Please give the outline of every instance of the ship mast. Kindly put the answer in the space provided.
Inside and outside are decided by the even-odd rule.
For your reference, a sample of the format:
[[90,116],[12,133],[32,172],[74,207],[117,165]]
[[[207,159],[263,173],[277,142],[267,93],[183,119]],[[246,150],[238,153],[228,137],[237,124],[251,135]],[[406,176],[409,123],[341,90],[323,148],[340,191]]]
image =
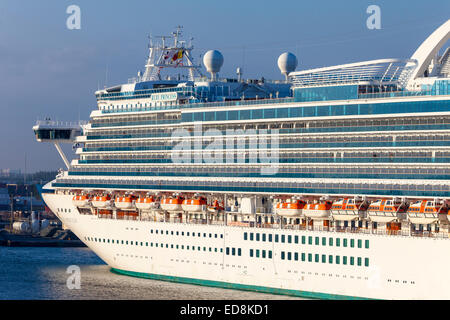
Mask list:
[[[199,76],[203,76],[200,70],[200,65],[195,65],[191,53],[193,48],[192,43],[193,38],[190,39],[189,45],[186,46],[186,41],[180,40],[182,33],[182,26],[178,26],[174,32],[169,36],[164,35],[154,37],[160,39],[157,44],[153,44],[153,37],[150,35],[149,54],[145,67],[145,71],[142,77],[139,77],[138,82],[147,81],[152,81],[161,80],[160,71],[166,68],[172,68],[187,69],[189,74],[189,80],[193,81],[196,72]],[[173,39],[173,45],[167,45],[167,40],[169,40]]]

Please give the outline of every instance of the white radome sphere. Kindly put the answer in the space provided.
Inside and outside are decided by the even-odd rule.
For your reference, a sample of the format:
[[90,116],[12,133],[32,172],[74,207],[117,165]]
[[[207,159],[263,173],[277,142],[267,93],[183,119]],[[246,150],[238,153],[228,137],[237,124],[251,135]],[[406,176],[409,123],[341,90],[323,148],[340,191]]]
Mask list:
[[222,55],[219,51],[215,50],[208,50],[210,51],[206,52],[203,58],[203,63],[205,66],[208,72],[214,73],[218,73],[223,64],[224,60],[223,56]]
[[282,74],[287,74],[295,70],[298,64],[298,61],[295,55],[289,52],[284,52],[286,53],[281,54],[278,59],[278,66]]

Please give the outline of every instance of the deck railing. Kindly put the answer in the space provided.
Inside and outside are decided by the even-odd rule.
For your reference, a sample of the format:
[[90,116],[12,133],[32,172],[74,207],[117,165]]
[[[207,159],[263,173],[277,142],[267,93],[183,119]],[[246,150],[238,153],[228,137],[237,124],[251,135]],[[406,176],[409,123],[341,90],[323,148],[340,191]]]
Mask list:
[[[328,226],[330,227],[323,226],[303,225],[305,224],[266,223],[251,221],[247,222],[227,221],[211,219],[202,219],[171,217],[160,215],[157,217],[146,215],[141,215],[141,217],[135,215],[131,216],[122,216],[115,218],[113,214],[98,214],[98,219],[112,219],[128,221],[131,220],[148,221],[164,223],[179,224],[206,225],[242,228],[267,229],[287,230],[306,231],[316,231],[332,233],[370,234],[372,235],[387,236],[416,237],[446,239],[450,238],[448,231],[444,230],[436,231],[404,229],[400,230],[392,230],[377,228],[350,227]],[[84,215],[89,214],[84,209],[79,213]]]

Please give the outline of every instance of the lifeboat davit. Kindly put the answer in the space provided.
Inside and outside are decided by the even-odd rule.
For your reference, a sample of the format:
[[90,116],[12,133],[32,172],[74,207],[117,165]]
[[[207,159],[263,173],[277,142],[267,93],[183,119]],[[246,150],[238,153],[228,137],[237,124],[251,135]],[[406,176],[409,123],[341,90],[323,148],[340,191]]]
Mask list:
[[148,196],[146,197],[141,197],[136,200],[135,203],[136,208],[142,210],[147,210],[156,208],[157,204],[156,199],[152,196]]
[[305,201],[299,200],[293,200],[289,202],[281,202],[277,203],[276,208],[276,213],[281,216],[292,217],[297,217],[301,216],[303,212],[303,208],[305,207],[306,203]]
[[389,223],[394,222],[397,218],[397,214],[405,211],[400,202],[393,199],[388,200],[386,199],[380,199],[370,204],[367,211],[369,217],[371,221],[379,223]]
[[184,201],[183,197],[170,197],[166,198],[163,198],[160,205],[162,210],[171,211],[183,211],[182,207],[183,199]]
[[448,207],[444,206],[444,203],[440,203],[439,201],[427,200],[420,200],[415,202],[410,205],[407,211],[407,216],[411,223],[418,224],[429,224],[436,223],[439,219],[439,214],[448,214]]
[[134,203],[135,197],[132,195],[127,195],[123,196],[117,196],[114,202],[115,207],[119,209],[134,209]]
[[362,200],[358,200],[353,198],[343,198],[336,201],[332,204],[331,211],[334,220],[339,221],[351,221],[356,219],[359,217],[361,204],[362,204]]
[[323,202],[322,200],[317,203],[309,203],[304,206],[303,210],[303,214],[307,217],[314,219],[319,220],[329,219],[331,212],[330,210],[332,206],[332,202],[328,200],[324,200]]
[[206,198],[202,197],[197,197],[199,198],[190,199],[186,199],[182,201],[182,210],[189,212],[201,212],[205,210],[207,202]]
[[99,196],[95,196],[92,200],[92,205],[97,208],[107,208],[111,206],[111,197],[108,195],[101,195]]
[[90,202],[90,200],[88,196],[86,195],[77,195],[73,197],[73,204],[77,207],[84,207],[89,206]]

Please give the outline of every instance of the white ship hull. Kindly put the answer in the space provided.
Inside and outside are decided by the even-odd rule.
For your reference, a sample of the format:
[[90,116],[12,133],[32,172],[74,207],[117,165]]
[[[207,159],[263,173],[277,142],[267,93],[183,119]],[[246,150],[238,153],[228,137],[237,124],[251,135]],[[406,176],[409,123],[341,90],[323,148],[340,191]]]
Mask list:
[[[234,288],[321,298],[425,299],[450,299],[450,276],[445,272],[436,272],[436,266],[450,265],[450,256],[444,253],[450,251],[450,239],[425,238],[406,236],[383,236],[371,234],[349,234],[337,232],[306,231],[190,224],[106,219],[91,215],[80,215],[73,204],[71,195],[44,193],[44,198],[51,210],[90,248],[103,260],[117,272],[150,278],[215,286],[225,286]],[[244,234],[252,232],[312,238],[312,244],[294,243],[268,242],[244,240]],[[272,258],[249,256],[250,249],[273,251]],[[354,264],[343,265],[343,256],[354,257]],[[300,259],[302,253],[313,257],[311,262]],[[196,237],[186,237],[187,232],[196,232]],[[347,247],[342,246],[345,238],[349,242]],[[187,245],[194,246],[196,250],[186,249]],[[357,265],[358,258],[362,258],[362,265]],[[336,263],[336,256],[340,256],[340,264]],[[333,245],[329,245],[329,238],[333,238]],[[237,249],[234,256],[231,252],[232,248]],[[299,256],[297,261],[293,256],[296,252]],[[240,257],[237,252],[238,248],[242,249]],[[357,247],[358,239],[363,247]],[[314,261],[317,253],[320,261]],[[333,256],[333,262],[329,262],[329,256]],[[157,234],[150,231],[163,230]],[[321,242],[325,236],[326,246]],[[335,244],[340,238],[340,247]],[[317,236],[321,243],[315,243]],[[225,248],[231,248],[228,255]],[[369,264],[364,266],[367,257]],[[326,261],[321,261],[324,254]]]

